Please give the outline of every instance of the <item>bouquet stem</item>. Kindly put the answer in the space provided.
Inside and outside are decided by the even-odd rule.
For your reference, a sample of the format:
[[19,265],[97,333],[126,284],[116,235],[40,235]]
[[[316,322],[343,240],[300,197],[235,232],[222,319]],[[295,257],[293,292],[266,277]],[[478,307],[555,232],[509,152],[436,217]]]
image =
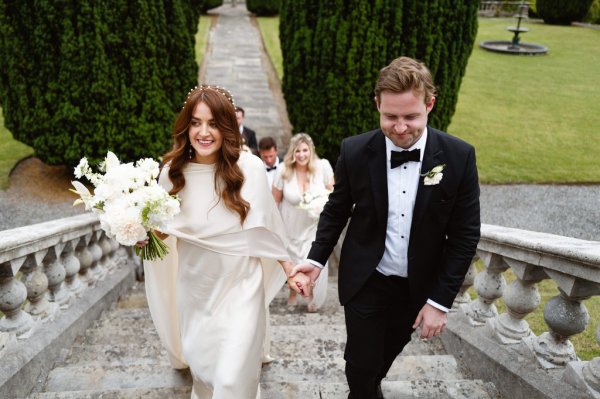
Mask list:
[[143,247],[135,247],[135,252],[141,259],[153,261],[157,259],[157,258],[162,260],[168,252],[168,248],[166,244],[151,231],[148,231],[148,237],[149,241],[147,245]]

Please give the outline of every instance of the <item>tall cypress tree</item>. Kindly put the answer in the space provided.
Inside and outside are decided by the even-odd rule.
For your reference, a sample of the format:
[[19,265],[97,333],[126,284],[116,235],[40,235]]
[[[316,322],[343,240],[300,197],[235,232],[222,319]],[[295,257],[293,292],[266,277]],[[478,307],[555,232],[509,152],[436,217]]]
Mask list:
[[334,163],[337,157],[341,139],[378,127],[378,116],[373,99],[373,88],[379,70],[398,56],[408,56],[422,61],[430,68],[438,90],[436,106],[429,119],[431,126],[446,130],[455,109],[458,92],[474,42],[477,29],[478,0],[282,0],[280,11],[280,37],[284,67],[283,88],[290,119],[296,132],[305,131],[313,136],[318,152]]
[[33,147],[37,156],[49,164],[76,164],[83,155],[97,162],[110,150],[125,160],[161,155],[169,148],[171,126],[187,91],[197,83],[197,66],[194,60],[194,36],[200,9],[199,0],[158,0],[150,2],[139,0],[115,0],[107,3],[90,0],[68,1],[0,0],[0,101],[3,107],[5,123],[16,139]]

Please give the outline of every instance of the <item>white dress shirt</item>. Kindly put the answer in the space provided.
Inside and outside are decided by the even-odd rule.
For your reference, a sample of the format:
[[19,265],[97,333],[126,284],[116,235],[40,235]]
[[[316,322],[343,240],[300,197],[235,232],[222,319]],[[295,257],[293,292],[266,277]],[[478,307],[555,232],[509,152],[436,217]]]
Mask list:
[[[277,171],[277,169],[273,169],[269,170],[266,170],[269,188],[270,189],[272,188],[274,177]],[[274,164],[273,167],[277,167],[278,166],[280,162],[278,157],[277,156]],[[268,167],[265,163],[265,168],[269,168]]]

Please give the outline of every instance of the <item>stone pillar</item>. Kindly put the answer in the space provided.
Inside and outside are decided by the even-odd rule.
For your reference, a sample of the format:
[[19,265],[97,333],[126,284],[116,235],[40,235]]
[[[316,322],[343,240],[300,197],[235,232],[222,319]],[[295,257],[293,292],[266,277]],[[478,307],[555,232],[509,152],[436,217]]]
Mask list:
[[50,248],[46,257],[44,271],[48,279],[48,283],[49,297],[50,301],[57,303],[62,308],[66,308],[70,304],[71,298],[71,294],[65,287],[64,283],[66,275],[66,271],[61,259],[61,254],[65,246],[65,243],[59,243]]
[[21,264],[24,262],[25,258],[19,258],[0,264],[0,310],[4,315],[0,320],[0,332],[9,333],[13,333],[20,338],[25,338],[31,333],[34,322],[31,316],[22,310],[22,306],[27,297],[27,290],[24,284],[13,276],[19,269]]
[[85,288],[79,277],[80,265],[80,261],[75,255],[75,251],[80,238],[77,238],[66,242],[61,258],[65,269],[65,284],[68,291],[77,296],[81,294]]
[[500,344],[515,344],[520,342],[524,338],[533,335],[527,322],[523,319],[530,313],[536,310],[540,303],[540,295],[535,284],[547,277],[542,268],[509,258],[504,258],[505,262],[510,266],[517,277],[517,279],[507,286],[504,292],[503,298],[507,308],[507,312],[489,320],[489,325],[492,335]]
[[100,260],[100,264],[109,272],[113,271],[115,267],[114,262],[111,262],[111,254],[113,250],[110,240],[105,232],[102,232],[102,235],[99,241],[100,248],[102,249],[102,256]]
[[468,292],[469,288],[473,286],[475,277],[477,273],[474,263],[480,258],[476,255],[471,263],[471,264],[459,291],[455,299],[452,307],[449,312],[453,313],[457,311],[461,305],[470,303],[471,299]]
[[44,321],[53,317],[58,308],[58,304],[49,302],[47,297],[48,287],[48,279],[46,275],[43,271],[43,261],[49,249],[45,249],[28,255],[20,271],[22,272],[22,281],[26,287],[28,302],[24,310],[37,319]]
[[[563,375],[563,380],[583,391],[587,392],[591,398],[600,399],[600,357],[597,357],[588,362],[580,361],[574,361],[569,363]],[[596,340],[600,345],[600,324],[596,331]]]
[[508,269],[508,265],[503,261],[502,256],[489,252],[477,250],[479,256],[486,266],[485,270],[477,274],[474,281],[474,286],[478,296],[474,301],[468,304],[460,305],[458,315],[472,326],[482,326],[486,324],[487,320],[495,317],[498,313],[494,303],[498,298],[502,297],[504,287],[506,283],[502,273]]
[[94,279],[98,280],[102,280],[106,275],[106,270],[101,263],[101,259],[103,254],[102,249],[99,244],[99,240],[102,234],[103,234],[102,230],[98,230],[92,233],[92,238],[88,247],[89,251],[91,252],[93,261],[89,271],[94,277]]
[[93,265],[94,257],[88,247],[93,233],[89,233],[80,239],[77,245],[76,250],[76,256],[80,262],[79,278],[84,285],[86,284],[90,286],[94,285],[95,280],[95,276],[90,272],[90,267]]
[[550,330],[537,337],[529,337],[523,340],[529,349],[535,356],[541,366],[547,369],[564,367],[571,361],[577,360],[577,355],[569,337],[584,331],[589,321],[589,315],[581,300],[585,298],[573,298],[568,296],[563,290],[559,288],[560,294],[550,299],[546,304],[544,310],[544,318]]

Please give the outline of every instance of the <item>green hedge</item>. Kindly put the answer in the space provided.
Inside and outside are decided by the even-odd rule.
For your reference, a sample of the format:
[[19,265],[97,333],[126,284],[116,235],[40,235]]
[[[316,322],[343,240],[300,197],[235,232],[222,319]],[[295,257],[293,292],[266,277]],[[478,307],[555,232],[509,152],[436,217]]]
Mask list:
[[446,129],[454,112],[459,88],[473,46],[477,28],[477,13],[480,0],[403,0],[350,0],[282,0],[280,12],[280,39],[283,58],[284,75],[282,84],[289,116],[295,132],[304,131],[312,135],[319,153],[335,163],[342,138],[379,127],[379,120],[374,101],[373,87],[379,70],[392,60],[402,55],[416,58],[426,63],[433,74],[439,93],[434,111],[430,114],[430,125],[442,129]]
[[600,24],[600,0],[593,0],[593,2],[585,19],[585,21],[594,24]]
[[198,72],[194,57],[194,39],[201,3],[197,0],[159,0],[151,2],[120,0],[101,2],[90,0],[69,1],[39,0],[0,1],[0,95],[6,126],[16,139],[33,147],[36,155],[48,164],[76,164],[83,155],[94,161],[101,160],[109,149],[126,161],[148,156],[157,157],[166,151],[171,143],[170,132],[175,116],[189,88],[196,84]]
[[223,5],[223,0],[204,0],[200,9],[201,13],[205,13],[210,9]]
[[281,0],[246,0],[246,4],[247,8],[250,12],[254,13],[259,16],[271,16],[279,14],[279,11]]
[[547,24],[562,25],[569,25],[573,22],[579,21],[583,21],[587,14],[594,0],[537,0],[536,5],[537,13]]

